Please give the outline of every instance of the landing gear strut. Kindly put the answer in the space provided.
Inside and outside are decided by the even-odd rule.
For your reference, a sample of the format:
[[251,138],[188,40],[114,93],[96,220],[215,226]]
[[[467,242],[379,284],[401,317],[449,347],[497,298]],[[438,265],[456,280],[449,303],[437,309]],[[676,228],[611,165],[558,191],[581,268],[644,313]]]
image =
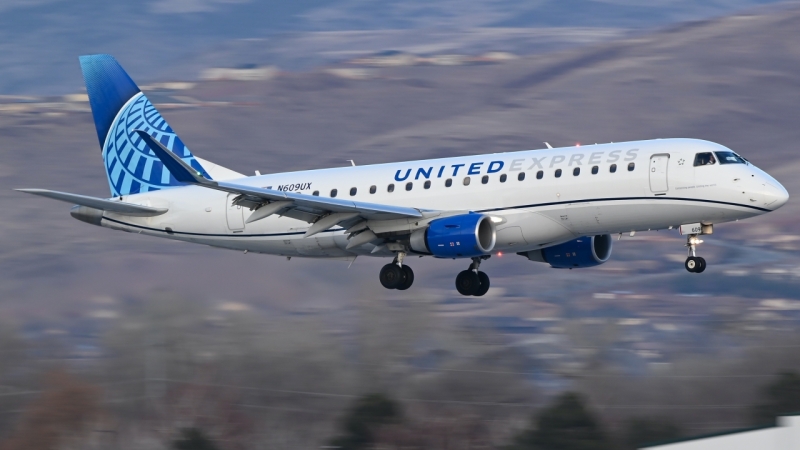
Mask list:
[[702,273],[706,267],[706,262],[704,258],[696,256],[696,246],[703,242],[703,241],[699,239],[697,234],[692,234],[687,237],[687,244],[689,255],[685,262],[685,266],[686,270],[692,273]]
[[488,259],[488,255],[481,257],[476,257],[472,258],[472,262],[469,269],[463,271],[458,274],[455,282],[457,291],[461,294],[467,296],[482,296],[488,292],[490,285],[489,277],[483,272],[478,270],[482,260]]
[[393,262],[384,266],[381,270],[379,276],[380,281],[383,286],[388,289],[406,290],[406,289],[410,288],[414,280],[414,273],[410,267],[402,264],[405,256],[405,252],[398,252]]

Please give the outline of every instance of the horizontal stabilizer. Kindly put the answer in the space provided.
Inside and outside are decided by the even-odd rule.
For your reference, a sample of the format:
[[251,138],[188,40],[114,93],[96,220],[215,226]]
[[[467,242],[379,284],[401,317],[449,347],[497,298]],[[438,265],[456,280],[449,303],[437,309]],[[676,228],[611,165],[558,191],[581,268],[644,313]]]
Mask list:
[[157,208],[116,201],[81,195],[42,189],[15,189],[18,191],[41,196],[73,204],[84,206],[100,210],[112,212],[124,215],[140,217],[148,217],[161,215],[167,212],[168,208]]

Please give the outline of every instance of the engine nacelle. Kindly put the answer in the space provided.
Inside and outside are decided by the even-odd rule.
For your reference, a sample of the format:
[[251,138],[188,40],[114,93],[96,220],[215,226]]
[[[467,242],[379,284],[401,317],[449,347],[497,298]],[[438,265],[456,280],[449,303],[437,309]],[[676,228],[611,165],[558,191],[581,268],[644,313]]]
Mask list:
[[488,215],[470,213],[433,220],[429,224],[427,228],[421,229],[412,233],[410,240],[411,249],[418,253],[431,254],[436,257],[443,258],[462,258],[482,256],[491,252],[495,245],[496,239],[496,226]]
[[586,236],[554,246],[532,251],[520,253],[522,255],[533,261],[544,262],[549,264],[555,268],[574,268],[593,267],[604,263],[610,258],[613,240],[611,236],[607,234],[606,235]]

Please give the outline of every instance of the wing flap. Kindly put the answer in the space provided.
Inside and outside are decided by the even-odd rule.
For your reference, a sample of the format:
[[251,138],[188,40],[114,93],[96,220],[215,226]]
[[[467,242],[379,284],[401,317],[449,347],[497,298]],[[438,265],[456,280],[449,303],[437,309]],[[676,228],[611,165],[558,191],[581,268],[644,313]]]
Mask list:
[[45,197],[73,204],[124,215],[140,217],[149,217],[161,215],[167,212],[168,208],[158,208],[116,201],[81,195],[42,189],[14,189],[18,191]]

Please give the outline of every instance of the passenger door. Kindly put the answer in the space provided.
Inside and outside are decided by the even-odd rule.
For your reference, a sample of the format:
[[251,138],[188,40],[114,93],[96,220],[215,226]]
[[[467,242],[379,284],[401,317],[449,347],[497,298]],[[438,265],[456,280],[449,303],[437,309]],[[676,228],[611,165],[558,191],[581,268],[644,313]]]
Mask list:
[[665,193],[668,189],[668,170],[669,154],[658,154],[656,155],[652,155],[650,159],[649,174],[649,180],[651,192],[656,193]]
[[237,232],[241,232],[244,228],[243,210],[241,206],[232,204],[234,198],[238,196],[238,194],[228,194],[226,198],[227,224],[230,231]]

